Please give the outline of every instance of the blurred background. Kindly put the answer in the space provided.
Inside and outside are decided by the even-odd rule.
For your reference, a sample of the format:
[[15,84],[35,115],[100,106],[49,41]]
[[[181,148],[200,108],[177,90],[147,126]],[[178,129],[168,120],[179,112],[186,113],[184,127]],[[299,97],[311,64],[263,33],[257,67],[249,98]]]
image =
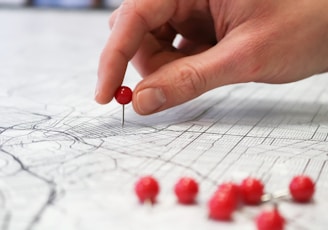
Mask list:
[[116,8],[121,4],[122,0],[0,0],[0,7],[28,7],[51,8],[58,8],[83,9],[93,9],[112,8]]

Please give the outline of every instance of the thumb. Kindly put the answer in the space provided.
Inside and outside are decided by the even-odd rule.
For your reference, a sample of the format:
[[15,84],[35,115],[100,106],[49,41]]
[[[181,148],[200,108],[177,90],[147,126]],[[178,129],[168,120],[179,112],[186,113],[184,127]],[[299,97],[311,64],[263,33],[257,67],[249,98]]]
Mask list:
[[180,104],[195,98],[208,91],[217,87],[229,84],[249,81],[254,75],[252,74],[253,68],[255,62],[252,58],[252,52],[250,48],[244,49],[241,42],[235,40],[226,42],[222,41],[215,46],[204,52],[191,56],[181,58],[164,65],[148,76],[138,84],[134,91],[133,100],[133,106],[136,112],[142,115],[145,115],[161,111]]

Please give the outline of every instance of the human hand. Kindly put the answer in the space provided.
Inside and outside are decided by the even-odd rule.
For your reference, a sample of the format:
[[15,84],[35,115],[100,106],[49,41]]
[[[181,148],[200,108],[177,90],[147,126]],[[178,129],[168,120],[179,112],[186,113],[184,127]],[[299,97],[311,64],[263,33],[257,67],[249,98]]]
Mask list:
[[[111,34],[103,51],[100,60],[98,74],[98,82],[96,92],[96,101],[103,104],[111,101],[116,90],[122,83],[127,65],[130,59],[144,79],[136,86],[133,96],[133,107],[138,114],[151,114],[178,105],[194,98],[214,88],[229,84],[247,82],[284,83],[296,81],[328,70],[328,0],[306,0],[302,1],[288,0],[187,0],[125,0],[110,18]],[[177,34],[181,34],[183,38],[176,48],[171,44]]]

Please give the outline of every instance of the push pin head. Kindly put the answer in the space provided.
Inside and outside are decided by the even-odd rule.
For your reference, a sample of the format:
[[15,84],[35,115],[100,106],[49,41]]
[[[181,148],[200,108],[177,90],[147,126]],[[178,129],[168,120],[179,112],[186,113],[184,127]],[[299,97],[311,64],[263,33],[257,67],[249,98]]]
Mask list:
[[273,207],[267,210],[262,211],[257,217],[256,220],[257,229],[260,230],[283,230],[285,226],[286,221],[285,219],[280,213],[277,207],[277,204],[274,204]]
[[156,202],[156,198],[160,190],[159,184],[155,178],[151,176],[145,176],[141,178],[140,178],[135,185],[135,192],[139,199],[139,200],[141,203],[150,202],[150,204],[154,204]]
[[191,204],[195,203],[195,199],[198,193],[199,187],[198,189],[198,184],[194,179],[187,177],[182,177],[176,184],[174,188],[174,191],[177,197],[179,203],[184,204]]
[[242,182],[240,186],[240,192],[242,200],[245,204],[252,205],[256,205],[261,203],[263,194],[264,194],[264,185],[261,180],[251,177],[246,177]]
[[120,86],[117,90],[115,94],[115,98],[118,103],[122,105],[122,128],[124,124],[124,106],[129,103],[131,102],[132,98],[132,91],[129,87],[125,86]]
[[309,176],[303,175],[298,175],[293,178],[289,185],[289,190],[292,197],[296,202],[304,203],[308,202],[312,199],[313,195],[315,192],[315,184]]
[[209,216],[211,219],[225,221],[230,221],[232,218],[233,214],[236,209],[238,204],[238,200],[234,193],[226,189],[218,189],[212,196],[209,201],[208,204]]

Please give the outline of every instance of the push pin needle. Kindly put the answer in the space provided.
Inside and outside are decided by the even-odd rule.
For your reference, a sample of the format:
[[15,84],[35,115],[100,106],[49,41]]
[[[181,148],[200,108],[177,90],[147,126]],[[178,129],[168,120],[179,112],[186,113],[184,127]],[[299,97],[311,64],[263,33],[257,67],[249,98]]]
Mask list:
[[117,90],[115,94],[115,98],[118,103],[122,105],[122,118],[121,122],[123,128],[124,125],[125,115],[125,105],[131,102],[132,98],[132,91],[129,87],[125,86],[120,86]]
[[125,116],[125,106],[123,103],[122,108],[122,117],[121,122],[122,128],[124,126]]

